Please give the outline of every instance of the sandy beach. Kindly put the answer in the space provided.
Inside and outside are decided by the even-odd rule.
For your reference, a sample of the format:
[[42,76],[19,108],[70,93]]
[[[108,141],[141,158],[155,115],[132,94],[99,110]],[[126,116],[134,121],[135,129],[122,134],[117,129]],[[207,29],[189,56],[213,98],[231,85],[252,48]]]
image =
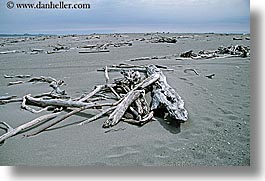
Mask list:
[[[16,75],[49,76],[66,81],[63,87],[71,97],[77,97],[92,90],[94,86],[105,83],[104,73],[96,70],[115,64],[126,63],[137,65],[147,65],[152,64],[165,66],[175,71],[164,71],[169,84],[175,89],[185,102],[185,107],[190,115],[186,123],[169,122],[160,118],[140,127],[121,122],[113,128],[117,131],[108,131],[101,126],[108,117],[103,117],[89,124],[78,126],[79,122],[98,113],[97,111],[87,110],[70,117],[50,130],[29,138],[24,138],[22,133],[5,141],[0,147],[0,165],[57,166],[151,166],[250,166],[250,57],[243,58],[239,57],[206,59],[180,59],[176,58],[182,53],[191,50],[196,53],[202,50],[216,50],[221,46],[241,45],[250,47],[249,34],[172,34],[160,33],[161,36],[176,37],[177,43],[153,43],[149,40],[154,34],[95,34],[87,35],[0,37],[0,96],[15,95],[19,97],[29,94],[34,95],[52,90],[44,83],[30,83],[8,86],[9,81],[21,80],[19,78],[9,79],[3,75]],[[0,106],[0,118],[14,128],[46,113],[34,114],[20,108],[21,103],[11,103]],[[109,52],[93,53],[79,53],[88,50],[87,46],[110,43],[114,44],[108,47]],[[155,57],[159,57],[155,59],[129,61],[141,57]],[[119,77],[119,73],[108,73],[111,79]],[[184,69],[196,69],[199,75],[192,72],[185,72]],[[204,76],[214,74],[212,80]],[[61,47],[61,50],[54,50],[55,47]],[[0,129],[0,135],[6,133]]]

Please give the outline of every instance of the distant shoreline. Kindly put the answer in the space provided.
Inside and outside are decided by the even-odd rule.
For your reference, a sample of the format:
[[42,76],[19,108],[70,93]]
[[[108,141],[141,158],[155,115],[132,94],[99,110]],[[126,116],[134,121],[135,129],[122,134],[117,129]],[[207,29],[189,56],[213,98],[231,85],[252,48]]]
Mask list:
[[[123,33],[97,33],[79,34],[72,33],[66,34],[27,34],[29,33],[21,34],[0,34],[0,38],[3,37],[27,37],[44,36],[74,36],[72,35],[79,36],[83,36],[96,34],[99,35],[116,34],[147,34],[143,32],[136,33],[132,32],[125,32]],[[207,32],[203,33],[199,32],[188,33],[174,32],[150,32],[148,33],[155,34],[208,34],[225,35],[250,35],[250,33],[221,33]]]

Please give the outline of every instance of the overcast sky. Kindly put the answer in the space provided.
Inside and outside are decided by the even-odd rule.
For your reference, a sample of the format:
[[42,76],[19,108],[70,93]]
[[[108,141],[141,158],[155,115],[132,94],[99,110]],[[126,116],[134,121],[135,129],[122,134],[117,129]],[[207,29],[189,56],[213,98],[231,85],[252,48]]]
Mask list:
[[[154,32],[158,31],[173,32],[210,32],[249,33],[250,29],[250,5],[249,0],[79,0],[75,1],[71,0],[64,0],[65,3],[89,3],[92,8],[84,10],[45,10],[15,9],[17,8],[10,9],[6,8],[6,2],[10,0],[0,0],[0,33],[39,33],[58,34],[79,33],[83,34],[96,32],[101,33],[126,32]],[[26,3],[39,2],[40,0],[12,0],[16,3]],[[42,3],[50,2],[50,0],[42,0]],[[58,3],[60,0],[51,0],[55,3]]]

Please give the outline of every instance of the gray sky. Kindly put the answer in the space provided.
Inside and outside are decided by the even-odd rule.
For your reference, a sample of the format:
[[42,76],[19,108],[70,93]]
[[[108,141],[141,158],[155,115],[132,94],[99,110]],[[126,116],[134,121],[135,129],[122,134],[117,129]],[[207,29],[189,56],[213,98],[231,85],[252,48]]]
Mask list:
[[[7,9],[6,4],[7,0],[1,0],[0,5],[0,33],[39,33],[58,34],[79,33],[83,34],[96,32],[101,33],[126,32],[154,32],[158,31],[173,32],[212,32],[243,33],[249,33],[250,29],[250,5],[249,0],[79,0],[75,1],[71,0],[64,0],[65,3],[90,3],[91,8],[83,10],[48,10],[26,9]],[[12,0],[16,3],[26,3],[39,2],[40,0]],[[50,0],[42,0],[42,3],[50,2]],[[60,0],[51,0],[55,3],[58,3]]]

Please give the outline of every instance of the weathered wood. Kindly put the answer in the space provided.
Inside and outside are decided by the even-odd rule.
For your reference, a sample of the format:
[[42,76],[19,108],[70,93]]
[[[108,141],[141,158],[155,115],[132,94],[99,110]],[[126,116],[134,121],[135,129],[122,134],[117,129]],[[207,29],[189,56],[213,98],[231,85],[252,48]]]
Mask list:
[[151,60],[151,57],[140,57],[138,58],[131,59],[128,61],[140,61],[147,60]]
[[[146,68],[142,67],[129,68],[123,67],[125,68],[121,67],[123,68],[115,67],[108,67],[108,72],[119,72],[123,70],[128,71],[130,70],[142,72],[146,72]],[[105,71],[105,68],[101,69],[96,70],[98,71]]]
[[4,142],[7,139],[19,133],[36,126],[40,124],[56,117],[60,114],[58,113],[54,113],[50,114],[44,115],[32,120],[32,121],[26,123],[16,128],[12,129],[11,129],[6,133],[0,136],[0,143]]
[[51,106],[64,107],[70,107],[74,108],[87,107],[91,108],[95,107],[110,106],[113,104],[111,103],[102,103],[92,102],[88,103],[80,101],[67,100],[57,99],[51,99],[35,98],[29,95],[26,95],[25,97],[28,103],[29,102],[31,104],[43,107]]
[[153,119],[154,113],[152,110],[151,112],[142,119],[140,120],[128,119],[124,119],[123,122],[124,122],[135,125],[140,126],[142,126]]
[[87,53],[85,54],[94,53],[106,53],[111,51],[108,50],[98,50],[94,51],[80,51],[78,52],[84,54]]
[[25,78],[29,78],[32,76],[30,75],[4,75],[4,78],[21,78],[21,79]]
[[153,43],[176,43],[177,42],[176,38],[172,37],[174,38],[160,36],[160,35],[155,36],[157,37],[152,37],[150,42]]
[[107,85],[108,83],[110,78],[109,77],[108,72],[108,68],[109,67],[105,66],[105,71],[104,72],[106,83]]
[[117,99],[121,99],[120,95],[115,91],[113,87],[109,87],[110,89],[116,97]]
[[196,69],[190,68],[188,68],[184,70],[184,73],[188,73],[186,72],[191,71],[193,72],[197,75],[199,76],[198,71],[197,73]]
[[94,121],[106,114],[115,109],[116,109],[117,106],[113,106],[113,107],[108,108],[102,111],[98,114],[80,123],[77,125],[82,125],[93,122]]
[[187,58],[196,57],[197,56],[194,52],[193,54],[193,50],[191,50],[180,54],[180,57]]
[[27,105],[26,106],[26,102],[27,100],[25,95],[22,99],[21,108],[26,110],[35,114],[40,113],[44,111],[47,111],[50,107],[49,106],[39,110],[36,110]]
[[99,85],[95,86],[94,90],[89,93],[79,100],[79,101],[83,102],[95,95],[100,92],[103,88],[112,87],[116,86],[116,84],[108,84],[104,85]]
[[0,54],[9,54],[16,53],[20,53],[20,51],[18,50],[13,50],[11,51],[4,51],[0,52]]
[[57,80],[55,78],[51,77],[39,76],[41,77],[34,77],[30,79],[27,81],[25,82],[44,82],[48,83],[57,82]]
[[144,90],[133,90],[135,91],[130,91],[123,99],[123,100],[117,107],[110,115],[108,119],[108,120],[105,121],[103,125],[103,128],[106,128],[111,127],[117,124],[119,124],[118,123],[124,114],[125,112],[132,103],[133,102],[138,98],[143,91]]
[[211,74],[209,75],[204,76],[208,78],[210,79],[214,79],[212,78],[216,75],[215,74]]
[[[65,96],[65,92],[58,88],[64,84],[63,81],[55,79],[51,77],[34,77],[25,81],[21,81],[22,83],[31,82],[48,82],[53,89],[53,92],[40,94],[35,96],[27,95],[20,99],[22,108],[34,113],[39,113],[47,110],[50,108],[62,108],[60,111],[65,108],[77,108],[70,112],[30,134],[27,136],[33,136],[47,130],[71,116],[86,109],[94,109],[103,110],[100,113],[78,124],[81,125],[94,121],[107,114],[109,114],[108,119],[103,123],[103,128],[111,127],[117,124],[122,120],[140,126],[153,119],[154,112],[158,109],[168,112],[170,117],[180,120],[185,121],[188,119],[188,114],[184,106],[184,102],[174,89],[168,85],[165,75],[162,72],[158,67],[168,70],[166,66],[159,66],[151,65],[149,66],[125,64],[121,64],[119,65],[107,66],[103,69],[105,76],[106,83],[103,85],[98,85],[90,92],[81,97],[73,99],[70,99]],[[115,84],[109,84],[110,79],[108,73],[113,70],[120,71],[123,77],[114,80]],[[147,104],[145,92],[147,91],[151,91],[151,107]],[[2,101],[12,101],[16,99],[12,96],[7,100],[8,96],[3,98],[7,98],[3,100],[0,99],[0,104]],[[105,101],[99,102],[101,99],[108,100],[113,99],[118,101],[113,103],[109,103]],[[2,122],[3,129],[10,131],[9,127]],[[38,110],[32,108],[28,105],[43,107]],[[125,119],[126,115],[130,115],[130,120]],[[155,60],[158,57],[154,57]],[[102,107],[108,107],[103,109]]]
[[152,98],[151,103],[151,110],[156,111],[154,110],[161,109],[166,110],[171,118],[182,121],[186,121],[188,118],[188,113],[184,106],[184,102],[182,99],[172,87],[168,84],[165,76],[160,69],[159,69],[153,65],[149,65],[151,66],[148,66],[147,71],[148,76],[158,75],[159,77],[158,81],[155,82],[152,86],[152,90],[151,94]]
[[[0,129],[2,129],[5,130],[6,132],[8,132],[14,129],[8,124],[6,122],[0,122],[0,125],[2,125],[2,126],[0,126]],[[4,126],[3,128],[2,126]]]
[[9,86],[13,85],[22,84],[25,82],[23,81],[16,81],[12,82],[9,82],[8,85]]
[[0,105],[11,103],[16,102],[22,102],[22,98],[13,98],[15,99],[5,100],[0,100]]
[[[63,121],[67,118],[75,114],[85,110],[91,108],[91,106],[86,106],[79,108],[72,111],[63,116],[57,120],[55,120],[55,121],[36,131],[30,134],[26,135],[28,137],[36,135],[46,130],[59,123]],[[108,105],[111,106],[115,106],[121,101],[118,101],[116,102]],[[97,115],[97,118],[101,117],[99,116],[101,115]],[[107,109],[109,113],[110,109],[109,110]],[[108,112],[103,113],[105,114]]]
[[5,100],[11,100],[9,99],[17,98],[17,96],[13,95],[9,96],[0,96],[0,101]]
[[140,83],[135,86],[133,90],[139,89],[143,89],[147,87],[155,82],[159,79],[160,75],[156,73],[150,75]]
[[30,134],[27,134],[26,137],[29,137],[34,136],[42,132],[55,125],[61,122],[67,118],[71,116],[84,110],[89,108],[89,106],[85,106],[87,107],[82,107],[74,110],[68,113],[62,117],[55,121],[45,126],[46,127],[41,128],[34,132]]

